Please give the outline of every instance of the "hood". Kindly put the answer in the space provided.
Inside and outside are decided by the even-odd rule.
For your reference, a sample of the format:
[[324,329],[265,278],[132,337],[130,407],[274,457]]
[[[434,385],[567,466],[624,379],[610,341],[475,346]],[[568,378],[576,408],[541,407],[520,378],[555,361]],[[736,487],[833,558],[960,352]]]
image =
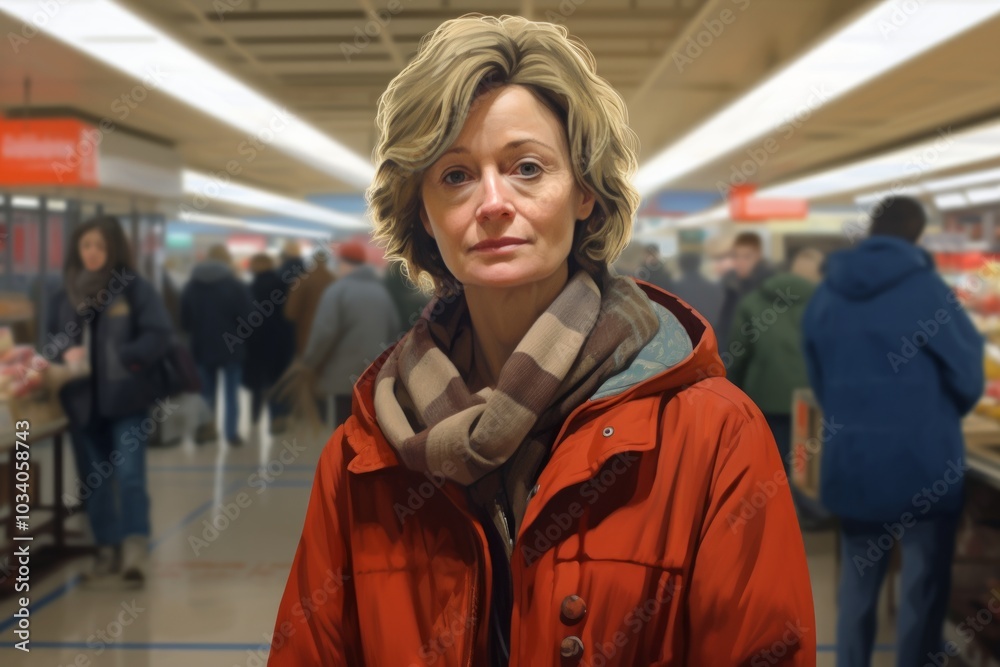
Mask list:
[[875,236],[867,239],[855,248],[834,253],[827,260],[826,283],[832,290],[851,300],[867,300],[891,288],[912,274],[934,269],[933,259],[925,250],[904,240],[886,236]]
[[[716,337],[706,319],[669,293],[648,283],[636,281],[648,298],[660,321],[660,328],[628,368],[607,380],[591,398],[581,404],[567,419],[567,423],[592,411],[599,412],[619,403],[686,387],[710,377],[725,377],[725,369],[718,352]],[[345,426],[349,442],[359,456],[349,466],[353,472],[367,472],[398,463],[396,453],[382,435],[374,415],[373,396],[375,379],[395,345],[389,348],[368,368],[355,385],[353,395],[353,417]]]
[[225,278],[234,276],[232,269],[225,263],[215,260],[207,260],[195,266],[192,272],[191,280],[206,283],[216,282]]

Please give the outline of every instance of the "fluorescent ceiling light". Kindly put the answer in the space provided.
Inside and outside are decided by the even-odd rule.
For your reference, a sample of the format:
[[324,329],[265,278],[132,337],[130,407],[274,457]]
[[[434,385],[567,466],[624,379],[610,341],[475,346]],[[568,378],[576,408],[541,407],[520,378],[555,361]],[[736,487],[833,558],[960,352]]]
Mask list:
[[1000,201],[1000,185],[994,187],[969,189],[964,192],[966,196],[972,204],[977,205],[992,203]]
[[212,214],[193,212],[181,212],[178,219],[183,222],[223,226],[248,231],[272,235],[281,235],[305,237],[316,239],[329,239],[328,235],[320,231],[292,226],[287,226],[259,223],[231,217]]
[[[1000,168],[994,168],[925,182],[923,185],[924,189],[930,192],[935,192],[957,188],[988,183],[1000,182]],[[995,148],[1000,155],[1000,145]]]
[[939,209],[946,210],[965,208],[969,207],[969,202],[965,195],[959,192],[935,196],[934,199],[935,206]]
[[[1000,3],[993,0],[923,0],[918,3],[901,3],[897,0],[885,0],[698,127],[643,165],[634,181],[642,196],[648,196],[664,186],[755,140],[763,139],[793,119],[813,112],[818,108],[864,85],[891,70],[976,26],[1000,14]],[[912,12],[903,9],[912,5]]]
[[1000,155],[1000,121],[955,134],[941,133],[938,138],[857,162],[761,190],[758,196],[812,199],[836,196],[876,188],[888,188],[887,192],[898,192],[914,187],[921,188],[921,184],[930,174],[957,169],[997,159]]
[[369,225],[357,217],[340,213],[324,207],[263,190],[231,182],[225,184],[214,176],[185,169],[182,173],[183,191],[192,196],[195,205],[200,206],[199,198],[220,201],[247,208],[252,208],[306,221],[324,224],[337,229],[346,229],[369,230]]
[[11,202],[13,207],[17,208],[36,209],[38,208],[40,203],[38,198],[33,196],[13,196]]
[[[366,188],[375,172],[371,163],[227,73],[121,5],[110,0],[62,0],[43,3],[36,0],[0,0],[0,10],[9,14],[102,62],[141,81],[149,88],[160,90],[266,144],[270,145],[331,176],[360,189]],[[30,45],[21,44],[22,58],[30,62]]]

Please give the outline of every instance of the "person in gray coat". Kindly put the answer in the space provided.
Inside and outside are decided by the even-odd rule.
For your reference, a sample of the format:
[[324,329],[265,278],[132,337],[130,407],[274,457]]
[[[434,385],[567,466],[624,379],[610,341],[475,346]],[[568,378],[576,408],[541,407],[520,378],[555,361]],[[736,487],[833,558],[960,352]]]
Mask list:
[[340,278],[325,290],[318,306],[306,348],[301,361],[308,368],[316,369],[318,393],[333,397],[336,425],[342,424],[351,412],[351,396],[354,382],[385,349],[395,341],[400,325],[394,301],[373,267],[367,264],[365,247],[357,243],[345,243],[339,249]]
[[673,285],[673,292],[700,313],[710,324],[714,329],[718,326],[724,299],[724,290],[721,284],[710,281],[701,273],[702,256],[692,252],[681,253],[678,259],[681,276]]

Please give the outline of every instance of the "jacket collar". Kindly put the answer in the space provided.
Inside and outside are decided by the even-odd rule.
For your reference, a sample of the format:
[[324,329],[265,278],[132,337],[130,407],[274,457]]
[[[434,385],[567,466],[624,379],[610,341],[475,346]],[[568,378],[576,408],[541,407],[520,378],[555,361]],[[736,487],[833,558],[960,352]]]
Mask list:
[[[718,354],[716,338],[706,320],[690,306],[676,297],[648,283],[635,281],[657,308],[661,321],[661,335],[667,320],[679,323],[690,340],[691,350],[682,360],[667,367],[649,369],[643,358],[660,354],[650,349],[661,337],[654,337],[630,368],[607,381],[596,394],[576,408],[564,422],[555,442],[560,442],[564,433],[573,422],[584,423],[594,432],[590,447],[576,447],[564,451],[559,447],[554,451],[549,465],[557,466],[572,475],[575,471],[596,470],[609,458],[624,451],[643,451],[653,448],[657,440],[654,432],[658,421],[654,413],[662,394],[677,391],[709,377],[725,375],[725,369]],[[401,464],[395,451],[382,434],[375,418],[374,405],[374,381],[395,345],[388,349],[367,369],[354,386],[352,414],[345,423],[345,435],[356,455],[347,468],[354,473],[372,472]],[[636,366],[645,366],[650,371],[644,379],[638,379]],[[618,437],[608,437],[603,434],[608,427],[618,430]]]

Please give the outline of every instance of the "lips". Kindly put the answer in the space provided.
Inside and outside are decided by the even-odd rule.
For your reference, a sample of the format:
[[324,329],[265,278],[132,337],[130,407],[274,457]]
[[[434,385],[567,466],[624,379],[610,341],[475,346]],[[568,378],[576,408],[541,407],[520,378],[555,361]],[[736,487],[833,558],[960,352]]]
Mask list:
[[471,248],[472,251],[493,251],[522,245],[527,242],[523,239],[508,237],[504,237],[496,239],[488,239],[480,242]]

